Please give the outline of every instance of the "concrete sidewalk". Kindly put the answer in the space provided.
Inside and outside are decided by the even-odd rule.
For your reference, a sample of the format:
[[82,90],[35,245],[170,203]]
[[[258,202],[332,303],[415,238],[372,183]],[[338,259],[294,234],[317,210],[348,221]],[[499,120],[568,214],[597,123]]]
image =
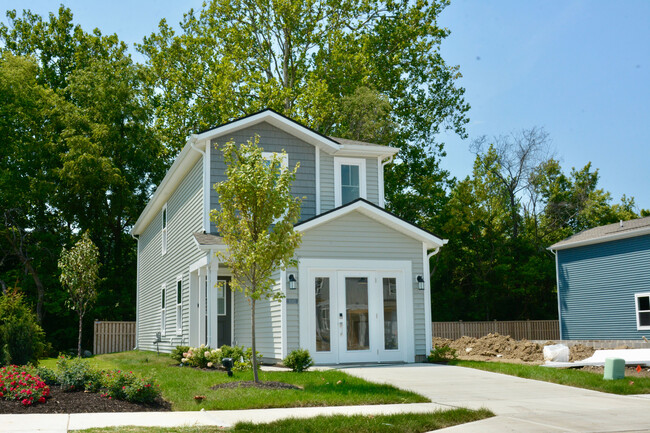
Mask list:
[[372,415],[412,412],[424,412],[457,407],[488,408],[498,415],[494,418],[437,431],[442,433],[507,432],[619,432],[650,431],[650,396],[619,396],[465,368],[424,364],[406,365],[341,368],[346,372],[374,382],[387,383],[428,396],[433,403],[303,408],[264,409],[232,411],[164,412],[51,415],[0,415],[0,432],[43,432],[62,433],[72,430],[100,427],[132,425],[169,427],[173,426],[212,425],[228,427],[241,421],[268,422],[289,417],[307,417],[338,414],[359,414]]
[[322,407],[284,408],[245,410],[170,412],[95,413],[69,414],[0,415],[0,432],[20,433],[25,432],[56,433],[64,433],[71,430],[117,426],[150,426],[165,427],[188,426],[213,426],[230,427],[239,422],[265,423],[287,418],[307,418],[322,415],[379,415],[401,413],[426,412],[448,409],[450,407],[433,403]]

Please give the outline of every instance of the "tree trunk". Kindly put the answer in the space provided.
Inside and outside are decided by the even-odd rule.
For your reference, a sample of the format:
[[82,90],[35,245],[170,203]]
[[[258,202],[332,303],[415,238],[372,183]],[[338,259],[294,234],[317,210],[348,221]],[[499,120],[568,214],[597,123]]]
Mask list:
[[251,299],[251,322],[252,328],[251,326],[252,332],[252,365],[254,376],[254,382],[259,383],[258,373],[257,366],[256,349],[255,330],[255,299]]
[[78,336],[78,356],[81,357],[82,355],[82,327],[83,315],[79,314]]

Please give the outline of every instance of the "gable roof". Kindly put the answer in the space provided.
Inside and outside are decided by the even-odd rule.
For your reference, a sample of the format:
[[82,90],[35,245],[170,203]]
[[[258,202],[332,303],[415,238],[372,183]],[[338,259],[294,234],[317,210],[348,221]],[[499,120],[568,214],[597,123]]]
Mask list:
[[627,238],[650,234],[650,216],[645,218],[623,221],[582,231],[549,247],[550,250],[559,250],[594,244]]
[[398,148],[350,140],[328,137],[289,118],[271,109],[266,109],[192,135],[175,160],[137,220],[130,232],[134,235],[139,235],[149,224],[189,171],[199,159],[211,139],[225,134],[232,133],[259,123],[266,122],[298,138],[319,148],[329,154],[339,156],[392,157],[398,152]]
[[295,226],[298,231],[304,232],[343,216],[352,212],[359,212],[372,219],[392,228],[397,231],[422,242],[426,245],[428,249],[435,249],[447,244],[448,240],[439,238],[432,233],[409,222],[362,198],[359,198],[353,201],[296,224]]

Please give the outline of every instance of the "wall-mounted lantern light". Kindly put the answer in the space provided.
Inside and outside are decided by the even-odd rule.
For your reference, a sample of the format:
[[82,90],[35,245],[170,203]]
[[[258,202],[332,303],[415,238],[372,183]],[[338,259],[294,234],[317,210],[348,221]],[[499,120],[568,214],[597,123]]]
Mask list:
[[295,277],[294,274],[289,274],[288,279],[289,290],[295,290],[296,288],[296,284],[297,282]]
[[418,289],[420,290],[424,290],[425,288],[425,281],[421,275],[418,275],[416,279],[418,284]]

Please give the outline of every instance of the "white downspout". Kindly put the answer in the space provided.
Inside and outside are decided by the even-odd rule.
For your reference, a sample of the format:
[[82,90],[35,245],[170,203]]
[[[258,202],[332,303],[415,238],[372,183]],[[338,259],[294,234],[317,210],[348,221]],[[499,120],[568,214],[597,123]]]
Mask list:
[[385,166],[393,161],[394,156],[390,156],[389,158],[384,161],[381,162],[380,167],[380,192],[379,197],[380,201],[380,205],[382,208],[385,207],[385,198],[384,175],[384,170]]
[[139,261],[140,257],[139,242],[139,237],[136,237],[131,231],[130,234],[137,242],[136,257],[136,325],[135,346],[133,350],[138,350],[139,340],[139,308],[140,304],[139,300],[140,296],[140,283],[139,285],[140,277],[140,268]]

